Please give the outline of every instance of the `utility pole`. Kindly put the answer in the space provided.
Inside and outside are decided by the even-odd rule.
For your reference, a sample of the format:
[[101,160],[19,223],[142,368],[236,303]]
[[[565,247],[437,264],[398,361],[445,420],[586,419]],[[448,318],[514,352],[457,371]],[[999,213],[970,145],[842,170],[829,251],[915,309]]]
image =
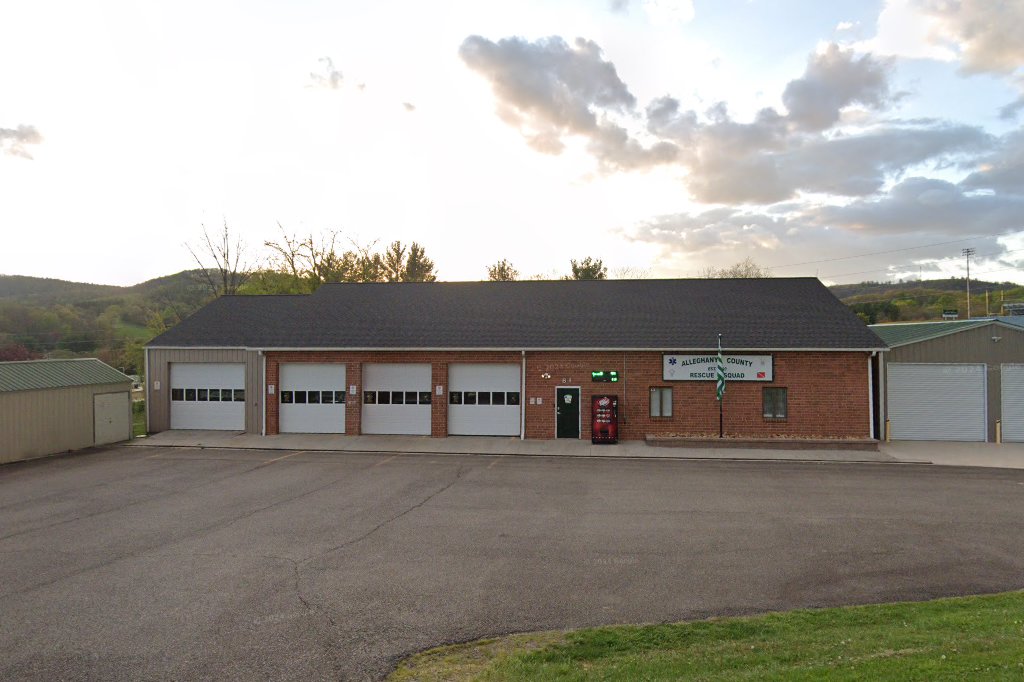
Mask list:
[[970,285],[970,257],[976,253],[975,248],[964,248],[962,251],[962,255],[966,257],[967,279],[967,320],[971,319]]

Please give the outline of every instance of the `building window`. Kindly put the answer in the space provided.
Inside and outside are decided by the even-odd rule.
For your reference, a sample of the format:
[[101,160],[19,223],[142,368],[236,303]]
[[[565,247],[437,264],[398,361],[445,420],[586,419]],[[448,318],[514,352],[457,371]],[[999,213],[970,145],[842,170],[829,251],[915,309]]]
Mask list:
[[245,402],[245,393],[244,389],[233,389],[233,397],[235,402]]
[[505,392],[492,392],[491,397],[491,401],[493,405],[505,405]]
[[506,405],[519,405],[520,401],[520,394],[517,390],[517,392],[506,392]]
[[280,391],[280,400],[282,404],[293,404],[293,391]]
[[462,403],[463,395],[461,391],[451,391],[449,394],[449,404],[456,405],[461,405]]
[[672,387],[652,387],[650,390],[650,417],[672,417]]
[[372,405],[377,403],[377,395],[376,391],[364,391],[363,398],[363,403],[368,405]]
[[334,400],[335,404],[344,404],[346,401],[346,394],[344,390],[334,391]]
[[785,420],[787,417],[788,409],[787,405],[788,401],[787,388],[773,387],[765,387],[763,390],[763,418],[773,420]]
[[463,393],[464,397],[464,405],[477,405],[477,393],[474,391],[467,391]]
[[307,391],[307,404],[320,404],[321,391]]
[[432,398],[431,394],[428,390],[423,392],[419,392],[419,405],[427,405],[431,404]]

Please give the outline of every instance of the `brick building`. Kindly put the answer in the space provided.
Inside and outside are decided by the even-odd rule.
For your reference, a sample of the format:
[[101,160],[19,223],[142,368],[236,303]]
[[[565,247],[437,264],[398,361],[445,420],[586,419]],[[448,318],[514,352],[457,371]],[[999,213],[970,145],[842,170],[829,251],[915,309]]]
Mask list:
[[769,279],[328,284],[309,296],[237,296],[218,299],[147,345],[148,429],[227,429],[267,435],[288,432],[315,433],[521,436],[534,439],[591,438],[590,399],[596,395],[615,395],[619,405],[619,438],[639,440],[649,435],[705,436],[718,434],[719,413],[712,370],[720,333],[729,375],[723,405],[725,435],[737,437],[869,438],[875,435],[872,377],[885,344],[813,277]]

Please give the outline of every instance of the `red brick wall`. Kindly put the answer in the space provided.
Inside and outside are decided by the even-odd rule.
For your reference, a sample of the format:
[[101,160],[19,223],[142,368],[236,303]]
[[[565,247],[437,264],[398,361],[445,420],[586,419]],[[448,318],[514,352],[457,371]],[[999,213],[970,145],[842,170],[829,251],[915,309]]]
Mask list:
[[[718,434],[718,409],[714,382],[662,381],[662,352],[527,352],[526,391],[520,398],[526,417],[526,437],[546,440],[555,437],[555,391],[558,386],[581,387],[581,439],[591,438],[589,418],[590,396],[608,392],[620,396],[620,439],[641,439],[648,435],[712,436]],[[726,435],[748,437],[869,437],[867,352],[777,352],[772,354],[774,382],[732,382],[727,385],[724,408]],[[432,437],[447,436],[447,380],[449,363],[467,362],[520,364],[523,358],[519,352],[267,352],[266,382],[277,386],[280,362],[346,362],[346,384],[358,386],[357,395],[347,395],[346,433],[360,434],[362,380],[362,363],[432,363],[432,386],[445,386],[445,396],[433,395],[431,425]],[[762,388],[768,386],[788,388],[788,418],[784,421],[765,420],[762,415]],[[649,418],[649,391],[657,385],[673,388],[673,417]],[[267,399],[267,434],[278,434],[278,400]],[[620,383],[592,383],[590,373],[595,370],[618,370]],[[542,405],[530,404],[530,399],[542,399]]]

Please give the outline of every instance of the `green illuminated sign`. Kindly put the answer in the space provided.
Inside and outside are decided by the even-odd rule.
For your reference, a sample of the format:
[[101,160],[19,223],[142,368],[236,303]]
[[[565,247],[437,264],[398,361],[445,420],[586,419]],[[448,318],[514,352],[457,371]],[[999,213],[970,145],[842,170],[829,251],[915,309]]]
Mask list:
[[619,382],[619,376],[617,371],[592,371],[592,381],[597,382]]

